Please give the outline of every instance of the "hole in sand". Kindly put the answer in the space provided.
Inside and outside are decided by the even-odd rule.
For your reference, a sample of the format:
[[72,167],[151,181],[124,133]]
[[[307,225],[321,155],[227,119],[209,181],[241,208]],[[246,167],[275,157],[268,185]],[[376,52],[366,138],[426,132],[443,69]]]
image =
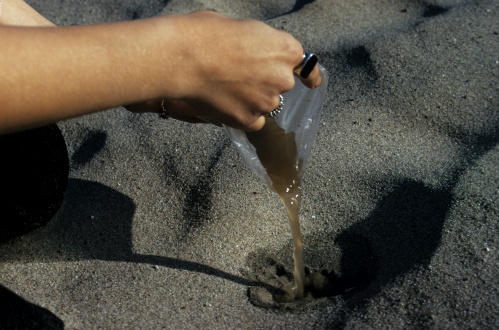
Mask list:
[[244,275],[256,282],[260,282],[262,286],[253,286],[248,289],[248,297],[251,303],[258,307],[292,311],[297,311],[320,307],[330,306],[337,303],[335,299],[347,293],[363,289],[377,277],[378,262],[371,245],[366,238],[356,234],[336,236],[329,235],[313,240],[305,237],[309,247],[305,253],[309,262],[305,269],[305,294],[303,299],[297,300],[293,299],[293,262],[290,245],[286,245],[276,252],[270,252],[270,249],[262,249],[249,254],[247,261],[248,270]]

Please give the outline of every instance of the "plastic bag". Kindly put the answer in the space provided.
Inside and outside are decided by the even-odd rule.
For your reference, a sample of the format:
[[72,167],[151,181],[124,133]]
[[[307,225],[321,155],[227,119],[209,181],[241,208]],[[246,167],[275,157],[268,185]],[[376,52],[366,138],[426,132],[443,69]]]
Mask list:
[[[326,94],[328,79],[328,73],[322,66],[318,65],[321,74],[322,82],[320,86],[314,89],[310,89],[303,84],[299,79],[295,77],[295,87],[290,91],[283,94],[284,102],[284,108],[279,114],[272,118],[267,117],[267,124],[275,124],[282,128],[284,134],[269,136],[266,143],[273,144],[274,152],[280,153],[283,146],[282,138],[294,138],[296,145],[296,150],[289,151],[296,154],[296,165],[302,173],[305,168],[317,131],[322,111],[322,107]],[[240,153],[245,162],[253,171],[259,177],[267,184],[270,189],[276,191],[268,172],[260,160],[255,147],[250,141],[255,138],[259,138],[258,134],[264,134],[264,130],[251,133],[225,126],[224,126],[229,136]],[[263,139],[268,137],[261,136]],[[279,170],[286,170],[282,168]]]
[[263,128],[256,132],[246,132],[225,126],[227,132],[245,161],[258,176],[266,183],[268,187],[279,195],[288,212],[293,238],[294,284],[286,293],[280,300],[285,301],[290,301],[303,298],[305,293],[305,267],[303,255],[303,241],[299,224],[299,210],[301,199],[301,181],[312,146],[315,139],[326,94],[328,79],[327,71],[319,65],[322,81],[321,86],[315,89],[309,89],[297,78],[295,78],[295,87],[283,95],[284,106],[282,111],[274,117],[266,117],[266,122]]

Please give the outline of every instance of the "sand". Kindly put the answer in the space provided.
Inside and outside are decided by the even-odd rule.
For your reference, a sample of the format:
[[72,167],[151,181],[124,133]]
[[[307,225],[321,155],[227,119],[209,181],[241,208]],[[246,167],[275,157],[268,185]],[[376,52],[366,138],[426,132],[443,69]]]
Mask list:
[[337,277],[341,290],[307,304],[285,306],[272,303],[269,292],[288,279],[292,270],[291,235],[283,204],[248,168],[220,127],[159,120],[155,115],[135,115],[119,109],[59,123],[69,151],[70,167],[68,186],[62,207],[47,226],[0,245],[0,283],[8,293],[1,296],[25,307],[3,316],[4,324],[75,328],[408,328],[499,328],[498,231],[499,207],[499,118],[498,106],[499,39],[499,1],[430,0],[274,1],[217,0],[123,1],[29,0],[32,5],[57,24],[68,25],[115,21],[209,8],[235,17],[260,19],[297,37],[307,50],[316,53],[331,76],[321,124],[304,179],[304,193],[301,211],[306,263],[312,268]]

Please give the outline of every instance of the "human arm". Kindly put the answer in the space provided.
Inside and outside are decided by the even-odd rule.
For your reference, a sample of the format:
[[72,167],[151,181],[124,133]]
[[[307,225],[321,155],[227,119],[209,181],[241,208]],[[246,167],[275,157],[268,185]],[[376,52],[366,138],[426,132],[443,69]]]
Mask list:
[[[0,38],[2,45],[0,52],[0,68],[2,84],[0,91],[0,133],[27,128],[122,105],[164,99],[172,107],[168,112],[175,117],[189,117],[206,116],[235,127],[253,130],[263,126],[263,116],[277,106],[279,100],[277,95],[292,88],[294,81],[291,70],[300,62],[302,50],[298,42],[288,34],[275,30],[260,22],[235,20],[210,12],[200,12],[189,15],[168,16],[136,21],[77,27],[45,28],[29,28],[0,26]],[[307,80],[312,85],[317,83],[318,72]]]

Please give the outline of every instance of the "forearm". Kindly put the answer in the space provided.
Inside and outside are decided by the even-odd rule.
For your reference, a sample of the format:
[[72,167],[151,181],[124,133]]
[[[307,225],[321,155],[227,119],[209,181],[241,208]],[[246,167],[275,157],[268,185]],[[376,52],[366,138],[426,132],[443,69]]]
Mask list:
[[174,24],[169,24],[173,19],[152,19],[139,21],[79,27],[51,28],[27,28],[0,26],[0,39],[2,43],[0,54],[1,87],[0,92],[0,133],[44,124],[122,105],[160,97],[179,97],[176,93],[179,89],[168,85],[168,81],[182,82],[180,65],[165,65],[180,57],[180,46],[176,42],[179,38]]
[[0,24],[8,25],[27,26],[53,26],[53,23],[52,23],[41,15],[26,3],[21,0],[1,0],[1,4]]

